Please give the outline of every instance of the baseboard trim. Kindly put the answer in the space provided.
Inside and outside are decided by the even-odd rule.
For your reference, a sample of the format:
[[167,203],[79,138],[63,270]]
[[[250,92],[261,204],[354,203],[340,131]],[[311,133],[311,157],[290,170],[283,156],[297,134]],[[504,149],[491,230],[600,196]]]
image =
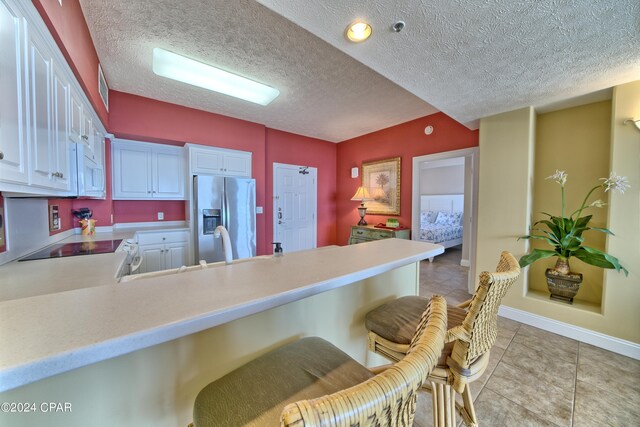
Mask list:
[[504,306],[499,307],[499,315],[507,318],[513,320],[573,339],[623,355],[640,361],[640,344],[635,343],[610,336],[573,325],[551,319],[521,310]]
[[461,266],[466,267],[470,267],[470,260],[465,259],[461,259],[460,264]]

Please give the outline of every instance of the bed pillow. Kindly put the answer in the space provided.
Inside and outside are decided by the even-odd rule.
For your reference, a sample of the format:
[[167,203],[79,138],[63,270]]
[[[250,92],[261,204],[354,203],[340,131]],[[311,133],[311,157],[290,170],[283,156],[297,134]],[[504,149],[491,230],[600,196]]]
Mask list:
[[435,223],[438,225],[450,226],[459,225],[462,217],[462,212],[439,212]]
[[420,219],[421,223],[426,223],[431,224],[435,223],[438,213],[437,211],[423,211],[422,210]]

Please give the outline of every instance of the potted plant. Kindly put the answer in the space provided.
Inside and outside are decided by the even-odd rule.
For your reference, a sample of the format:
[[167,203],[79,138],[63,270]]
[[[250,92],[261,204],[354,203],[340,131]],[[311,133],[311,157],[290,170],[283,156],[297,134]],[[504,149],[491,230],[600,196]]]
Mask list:
[[554,257],[558,258],[555,266],[546,270],[547,285],[553,299],[557,299],[571,304],[582,281],[582,274],[571,272],[569,264],[570,257],[574,257],[588,264],[603,268],[621,270],[628,276],[628,271],[621,266],[617,258],[596,249],[583,245],[584,239],[582,235],[585,231],[592,230],[613,235],[611,231],[605,228],[589,227],[592,215],[581,216],[586,209],[603,207],[605,203],[599,199],[589,203],[589,199],[597,189],[604,189],[605,193],[610,190],[622,193],[629,187],[625,177],[619,176],[612,172],[608,178],[601,178],[601,183],[593,187],[587,194],[580,207],[565,217],[565,186],[567,179],[567,174],[563,171],[556,170],[555,174],[545,178],[553,180],[561,186],[561,216],[556,216],[543,212],[548,218],[536,222],[531,229],[531,233],[518,239],[534,239],[543,240],[551,246],[553,250],[539,249],[534,249],[528,254],[521,257],[519,261],[520,266],[524,267],[536,261],[547,258]]

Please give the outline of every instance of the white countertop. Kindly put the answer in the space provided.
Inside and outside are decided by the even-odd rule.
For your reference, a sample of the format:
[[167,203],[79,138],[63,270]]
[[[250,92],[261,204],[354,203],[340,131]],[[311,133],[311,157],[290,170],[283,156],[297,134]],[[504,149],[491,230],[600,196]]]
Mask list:
[[[126,257],[126,252],[108,253],[18,262],[14,261],[0,266],[0,301],[4,301],[93,287],[114,284],[118,281],[116,276]],[[161,224],[143,227],[139,226],[132,228],[122,228],[112,232],[97,233],[91,236],[76,234],[59,241],[53,244],[77,242],[87,242],[120,239],[132,239],[137,232],[172,230],[188,230],[188,228]]]
[[[399,239],[388,239],[363,244],[306,251],[286,254],[282,257],[257,258],[252,261],[178,274],[139,280],[124,284],[113,284],[110,280],[114,273],[110,270],[109,277],[97,277],[97,272],[87,273],[92,280],[109,284],[104,285],[0,302],[0,392],[76,368],[124,354],[194,333],[246,316],[355,282],[442,253],[444,249],[439,245]],[[86,274],[73,269],[64,274]]]

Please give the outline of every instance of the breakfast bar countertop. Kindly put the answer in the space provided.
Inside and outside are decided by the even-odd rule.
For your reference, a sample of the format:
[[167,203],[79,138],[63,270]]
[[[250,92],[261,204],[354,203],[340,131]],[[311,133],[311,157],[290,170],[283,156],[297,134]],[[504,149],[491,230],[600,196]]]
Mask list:
[[[6,391],[50,376],[182,337],[250,315],[356,282],[443,253],[443,247],[439,245],[399,239],[388,239],[357,245],[328,247],[285,254],[281,257],[258,257],[248,261],[212,267],[180,274],[155,277],[122,284],[115,284],[109,281],[115,272],[94,271],[85,280],[104,281],[104,285],[0,302],[0,333],[2,337],[0,352],[0,391]],[[72,276],[81,273],[72,269],[65,274]],[[97,260],[105,255],[96,255],[89,257]]]
[[[16,260],[0,266],[0,301],[4,301],[93,287],[116,284],[118,280],[117,274],[125,260],[127,254],[121,251],[117,252],[24,261]],[[169,230],[189,230],[184,225],[174,226],[163,224],[150,225],[131,227],[123,227],[107,232],[98,232],[91,236],[75,234],[58,241],[54,245],[74,242],[89,243],[96,241],[120,239],[125,240],[134,238],[136,232],[151,232]]]

